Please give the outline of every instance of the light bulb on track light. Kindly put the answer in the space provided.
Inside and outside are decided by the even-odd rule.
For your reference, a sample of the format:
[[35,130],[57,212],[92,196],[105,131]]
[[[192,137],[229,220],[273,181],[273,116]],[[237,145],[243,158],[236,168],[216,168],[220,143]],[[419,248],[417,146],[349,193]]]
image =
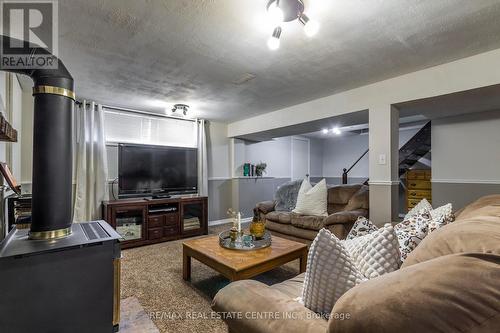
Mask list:
[[313,20],[309,19],[306,14],[302,14],[299,19],[299,20],[303,25],[304,23],[304,30],[305,34],[309,37],[312,37],[318,33],[319,29],[319,23]]
[[278,5],[277,3],[273,3],[268,9],[268,13],[270,21],[274,24],[279,24],[283,22],[284,20],[284,14],[282,10]]
[[272,36],[270,36],[267,42],[268,48],[271,50],[275,50],[279,49],[280,45],[281,27],[276,27],[273,32]]

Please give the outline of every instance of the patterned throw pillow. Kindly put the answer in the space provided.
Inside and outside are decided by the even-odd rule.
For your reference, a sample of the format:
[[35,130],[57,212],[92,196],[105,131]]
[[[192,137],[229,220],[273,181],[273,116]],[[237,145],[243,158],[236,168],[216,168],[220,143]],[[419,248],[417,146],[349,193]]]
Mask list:
[[378,228],[369,220],[366,217],[360,216],[357,220],[353,225],[346,238],[347,240],[366,235],[378,230]]
[[424,198],[414,207],[406,214],[403,220],[408,220],[411,216],[416,214],[420,212],[425,209],[429,211],[429,212],[433,210],[433,209],[432,205],[428,202],[428,200]]
[[455,217],[452,210],[452,203],[447,204],[432,210],[430,212],[432,219],[429,224],[429,233],[430,233],[439,228],[454,221]]
[[342,241],[325,228],[320,231],[310,247],[306,272],[301,299],[305,307],[322,314],[329,314],[337,300],[347,291],[358,284],[366,280],[399,269],[399,254],[397,238],[392,227],[388,225],[373,233],[351,240]]
[[411,252],[412,252],[428,233],[429,225],[432,219],[430,212],[426,209],[419,212],[412,215],[411,216],[395,226],[394,229],[397,235],[400,246],[401,260],[404,261]]

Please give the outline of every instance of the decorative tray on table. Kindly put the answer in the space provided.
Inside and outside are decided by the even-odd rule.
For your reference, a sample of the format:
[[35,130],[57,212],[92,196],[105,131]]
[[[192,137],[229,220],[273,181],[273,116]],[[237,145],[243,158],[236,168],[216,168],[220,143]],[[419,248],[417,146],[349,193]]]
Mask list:
[[271,245],[271,234],[266,230],[262,238],[256,239],[255,237],[246,234],[238,238],[233,242],[230,237],[230,231],[228,230],[220,233],[219,236],[219,244],[223,247],[229,249],[247,251],[260,249],[268,247]]

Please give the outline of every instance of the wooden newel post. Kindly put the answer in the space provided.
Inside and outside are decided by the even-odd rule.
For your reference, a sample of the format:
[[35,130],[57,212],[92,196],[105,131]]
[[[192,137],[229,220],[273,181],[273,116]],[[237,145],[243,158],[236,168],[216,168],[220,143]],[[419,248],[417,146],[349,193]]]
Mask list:
[[347,169],[345,168],[343,169],[342,180],[342,184],[347,184],[347,176],[348,178]]

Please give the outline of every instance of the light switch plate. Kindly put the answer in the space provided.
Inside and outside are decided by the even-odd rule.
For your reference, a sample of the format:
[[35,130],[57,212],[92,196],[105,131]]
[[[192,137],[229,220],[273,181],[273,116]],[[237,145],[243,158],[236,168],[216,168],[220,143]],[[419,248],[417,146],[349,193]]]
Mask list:
[[380,154],[379,157],[378,164],[381,165],[386,165],[387,161],[386,160],[386,154]]

